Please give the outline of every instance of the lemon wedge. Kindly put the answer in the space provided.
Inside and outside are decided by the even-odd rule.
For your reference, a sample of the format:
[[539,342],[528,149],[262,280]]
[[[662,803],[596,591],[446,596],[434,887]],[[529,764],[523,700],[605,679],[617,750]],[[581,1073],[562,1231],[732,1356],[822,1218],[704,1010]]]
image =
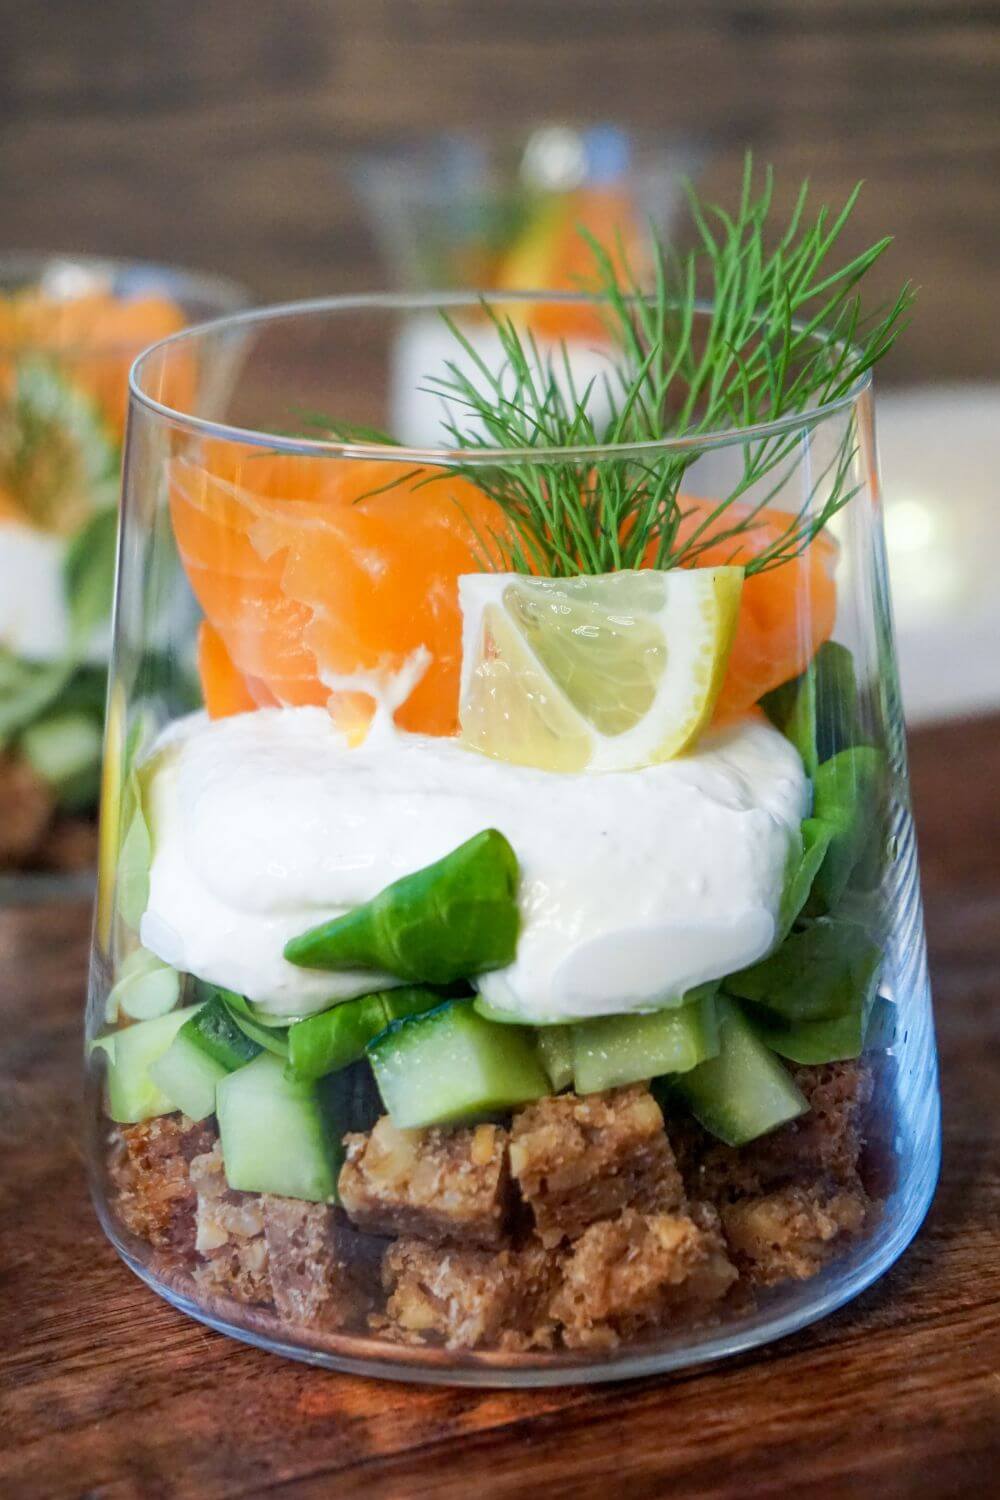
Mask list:
[[604,575],[555,579],[496,573],[465,575],[458,582],[463,619],[463,657],[460,702],[461,738],[467,745],[499,760],[561,772],[628,770],[669,759],[686,750],[708,724],[722,683],[738,617],[743,578],[742,567],[727,566],[666,572],[626,570]]

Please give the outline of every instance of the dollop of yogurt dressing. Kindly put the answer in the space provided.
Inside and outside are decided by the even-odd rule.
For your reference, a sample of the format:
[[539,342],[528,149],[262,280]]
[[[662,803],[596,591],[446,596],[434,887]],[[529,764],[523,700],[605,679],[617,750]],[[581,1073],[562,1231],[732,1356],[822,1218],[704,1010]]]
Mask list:
[[297,968],[281,954],[287,939],[377,894],[386,884],[441,857],[483,828],[496,827],[508,838],[519,860],[522,928],[514,963],[477,979],[488,1002],[534,1022],[648,1009],[702,982],[720,977],[763,957],[773,942],[785,868],[808,808],[809,785],[795,748],[761,718],[705,737],[695,752],[670,762],[627,773],[559,775],[494,761],[451,740],[398,733],[381,734],[350,750],[322,708],[258,710],[212,723],[197,715],[173,727],[151,784],[148,805],[154,846],[148,907],[140,926],[142,943],[173,966],[243,994],[274,1015],[302,1015],[395,981],[372,972],[329,974]]

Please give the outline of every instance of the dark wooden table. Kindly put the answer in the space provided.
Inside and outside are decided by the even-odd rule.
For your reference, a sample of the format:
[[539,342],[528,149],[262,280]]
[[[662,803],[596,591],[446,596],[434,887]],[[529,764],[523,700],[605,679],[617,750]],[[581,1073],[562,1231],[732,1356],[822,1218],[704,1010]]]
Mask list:
[[943,1180],[928,1222],[903,1262],[849,1309],[761,1355],[688,1377],[524,1394],[408,1387],[332,1375],[275,1358],[226,1340],[177,1314],[133,1278],[102,1239],[84,1189],[77,1092],[89,914],[82,906],[43,906],[0,913],[0,1263],[4,1287],[0,1315],[0,1495],[7,1497],[204,1497],[253,1495],[502,1498],[683,1496],[958,1497],[996,1495],[1000,1481],[1000,844],[1000,718],[924,731],[913,739],[913,765],[944,1076],[946,1138]]

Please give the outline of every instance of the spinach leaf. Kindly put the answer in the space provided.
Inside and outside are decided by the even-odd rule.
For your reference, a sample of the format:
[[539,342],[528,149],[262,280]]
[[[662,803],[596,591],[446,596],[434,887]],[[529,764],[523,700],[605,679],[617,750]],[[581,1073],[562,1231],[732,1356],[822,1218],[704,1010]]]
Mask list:
[[726,991],[766,1009],[774,1018],[789,1022],[826,1021],[850,1014],[857,1004],[858,996],[867,992],[877,971],[881,955],[864,924],[844,917],[823,917],[790,934],[780,948],[764,960],[726,979]]
[[516,894],[519,872],[516,856],[502,833],[490,828],[474,836],[440,860],[394,882],[368,902],[291,940],[284,949],[286,959],[303,967],[328,970],[361,969],[381,970],[411,983],[442,984],[509,964],[515,956],[519,922]]
[[834,641],[827,641],[820,647],[805,673],[765,695],[760,704],[773,723],[799,751],[809,776],[814,777],[821,763],[841,750],[860,744],[864,740],[858,706],[858,692],[852,656],[848,648]]
[[397,989],[376,992],[336,1004],[330,1009],[304,1019],[291,1026],[288,1033],[288,1075],[310,1081],[340,1070],[364,1057],[367,1045],[389,1027],[393,1021],[429,1010],[442,1003],[442,994],[424,986],[402,986]]
[[814,817],[831,830],[826,853],[815,876],[807,910],[811,914],[833,911],[841,900],[855,871],[880,842],[882,822],[880,815],[886,788],[886,764],[884,754],[873,747],[858,746],[841,752],[820,764],[814,779]]
[[831,824],[819,818],[811,817],[801,823],[802,851],[796,850],[786,870],[785,881],[779,912],[776,947],[784,942],[809,899],[815,878],[823,863],[835,831]]
[[782,1057],[801,1065],[817,1065],[859,1057],[864,1049],[870,1021],[877,997],[877,975],[873,975],[866,989],[858,992],[850,1010],[841,1016],[823,1020],[783,1022],[757,1006],[747,1006],[749,1017],[761,1040]]

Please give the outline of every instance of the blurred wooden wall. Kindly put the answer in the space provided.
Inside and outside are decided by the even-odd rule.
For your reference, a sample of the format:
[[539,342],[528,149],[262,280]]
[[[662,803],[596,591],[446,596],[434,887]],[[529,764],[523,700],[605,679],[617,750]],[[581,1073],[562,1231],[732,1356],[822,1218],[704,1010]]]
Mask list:
[[701,136],[712,153],[706,184],[724,194],[733,184],[745,144],[775,163],[787,194],[806,172],[823,195],[842,196],[860,175],[869,182],[852,230],[852,244],[892,230],[898,238],[881,286],[887,294],[908,274],[924,289],[914,327],[892,361],[894,379],[994,377],[1000,369],[1000,0],[414,0],[44,0],[0,0],[0,241],[11,247],[50,247],[143,256],[220,269],[246,280],[262,299],[374,286],[382,274],[343,167],[351,152],[374,141],[438,127],[521,125],[540,118],[607,119]]

